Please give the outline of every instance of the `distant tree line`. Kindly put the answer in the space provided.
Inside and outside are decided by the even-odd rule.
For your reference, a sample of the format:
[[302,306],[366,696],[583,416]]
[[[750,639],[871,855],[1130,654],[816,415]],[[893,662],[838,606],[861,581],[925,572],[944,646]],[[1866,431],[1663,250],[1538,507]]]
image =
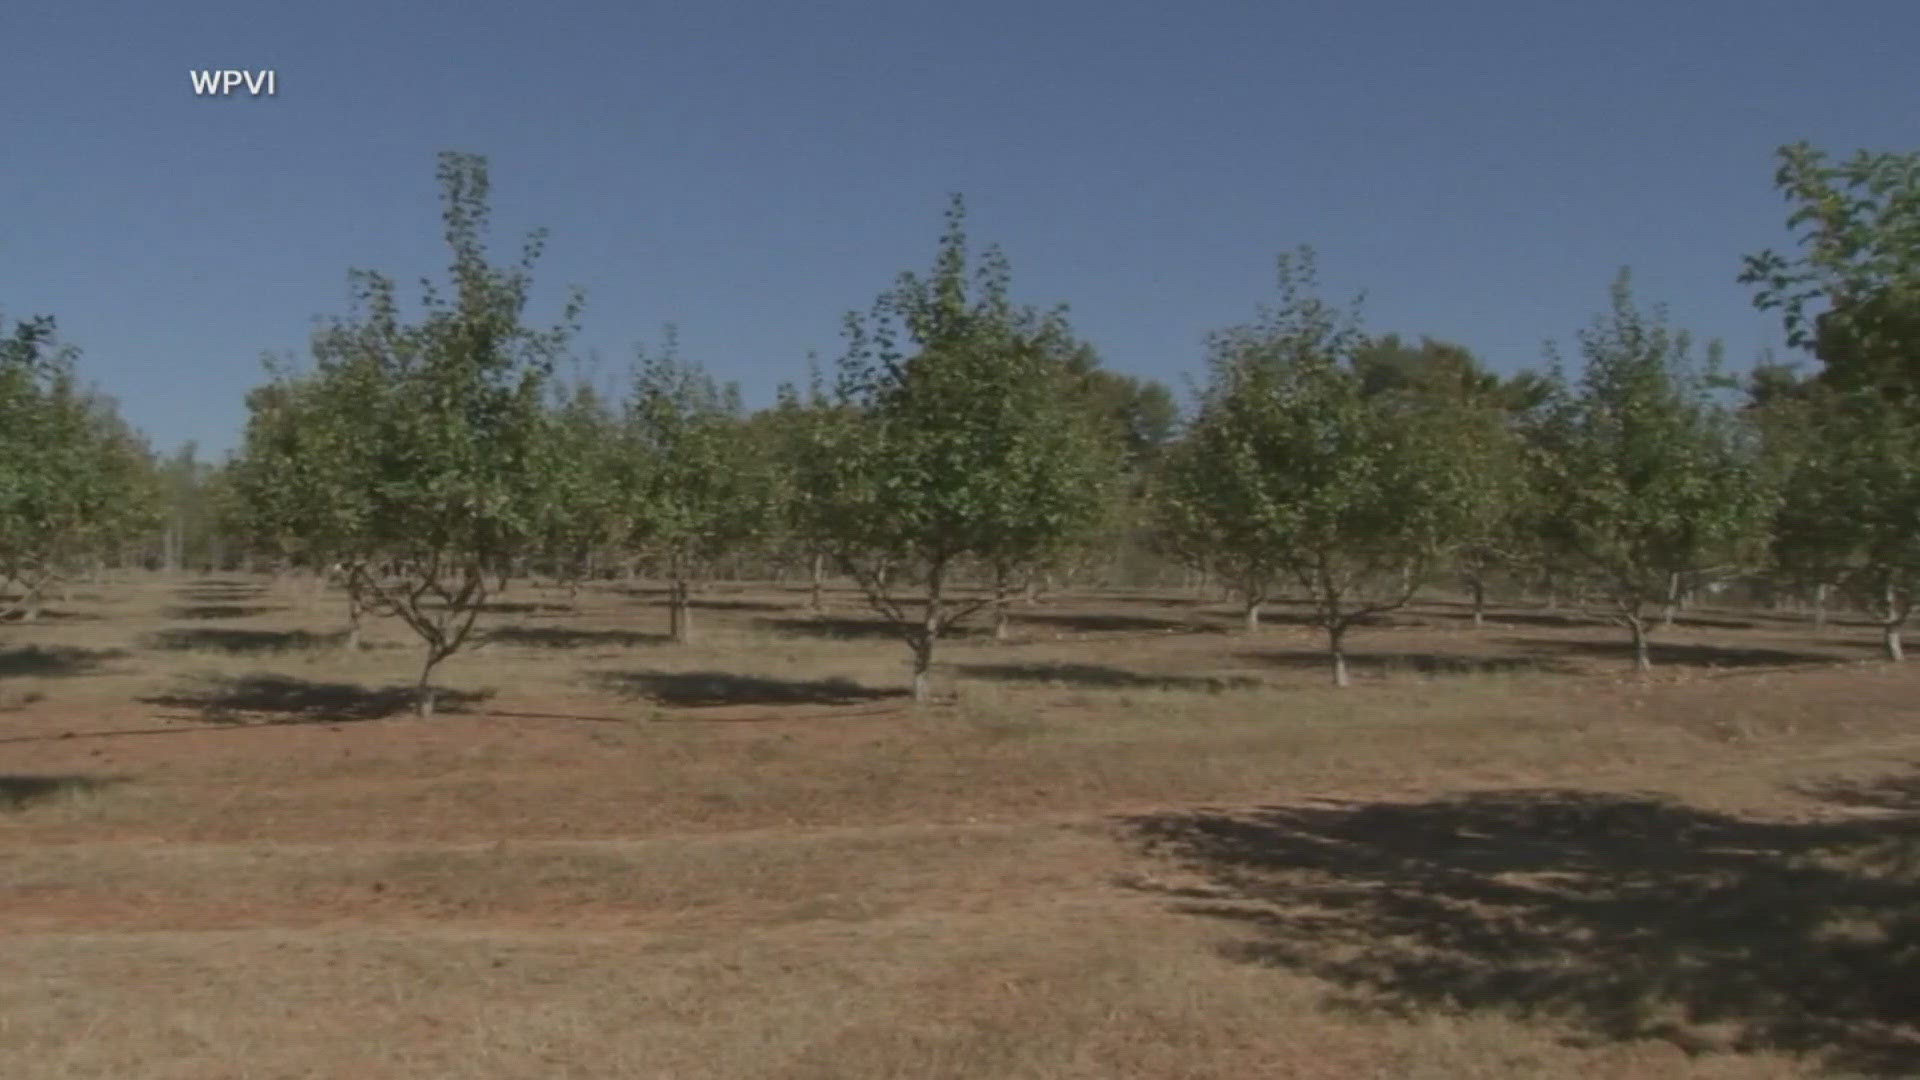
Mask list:
[[1740,380],[1618,275],[1605,310],[1540,370],[1499,377],[1462,345],[1369,332],[1361,308],[1322,295],[1311,249],[1281,255],[1274,302],[1207,341],[1205,374],[1184,416],[1165,385],[1107,370],[1060,309],[1020,303],[999,249],[974,250],[957,196],[928,270],[905,273],[845,323],[843,354],[757,412],[680,351],[675,334],[638,351],[623,393],[561,374],[583,307],[576,293],[545,326],[527,312],[541,233],[507,263],[489,253],[489,176],[484,159],[451,153],[439,159],[449,273],[409,305],[385,274],[354,271],[351,308],[315,333],[310,364],[270,363],[239,449],[222,465],[152,455],[104,399],[81,390],[46,318],[18,323],[0,353],[0,613],[30,618],[52,582],[105,563],[302,570],[339,584],[354,647],[364,613],[398,618],[421,638],[420,710],[432,711],[434,667],[474,641],[487,599],[518,577],[564,586],[647,572],[665,583],[673,638],[694,636],[692,593],[717,576],[805,574],[817,609],[828,574],[852,583],[909,650],[916,698],[927,698],[935,648],[963,619],[984,618],[1003,633],[1010,607],[1068,585],[1179,581],[1236,597],[1251,631],[1271,601],[1304,601],[1326,642],[1331,679],[1347,682],[1344,641],[1351,628],[1439,585],[1460,590],[1480,626],[1490,593],[1583,603],[1617,620],[1646,670],[1650,637],[1699,591],[1741,586],[1760,599],[1802,598],[1823,618],[1834,595],[1875,616],[1895,660],[1920,580],[1920,154],[1861,154],[1839,162],[1804,144],[1782,149],[1778,176],[1796,249],[1747,256],[1741,279],[1817,365],[1810,373],[1767,361]]

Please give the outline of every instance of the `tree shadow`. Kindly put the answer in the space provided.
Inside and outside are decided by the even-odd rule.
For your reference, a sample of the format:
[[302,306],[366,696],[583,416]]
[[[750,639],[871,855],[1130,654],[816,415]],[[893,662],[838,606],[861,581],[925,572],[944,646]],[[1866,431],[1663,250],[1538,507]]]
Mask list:
[[1261,680],[1245,676],[1198,676],[1140,673],[1110,666],[1078,663],[962,663],[953,665],[953,670],[967,677],[997,681],[1053,684],[1102,689],[1138,689],[1189,690],[1217,692],[1263,686]]
[[175,591],[178,596],[189,601],[217,603],[251,599],[264,595],[267,591],[265,586],[255,583],[220,581],[204,581],[187,584]]
[[[1573,612],[1514,611],[1502,608],[1489,607],[1484,613],[1484,624],[1489,627],[1514,626],[1568,629],[1610,625],[1604,618]],[[1415,614],[1426,619],[1470,623],[1472,616],[1470,607],[1451,602],[1431,601],[1422,605]],[[1450,610],[1431,610],[1444,604]]]
[[[778,612],[794,610],[795,604],[760,600],[737,599],[719,596],[704,596],[696,592],[689,599],[688,606],[695,610],[720,611]],[[666,604],[671,591],[665,587],[622,586],[616,591],[627,598],[654,604]]]
[[1800,785],[1795,790],[1803,796],[1848,809],[1881,813],[1920,815],[1920,772],[1877,777],[1869,780],[1838,779]]
[[[1348,651],[1347,658],[1350,669],[1358,671],[1379,670],[1389,673],[1405,672],[1426,675],[1454,675],[1520,672],[1562,672],[1570,670],[1565,663],[1549,657],[1527,656],[1483,656],[1401,651]],[[1332,662],[1330,654],[1324,649],[1271,649],[1236,653],[1237,658],[1293,670],[1328,670]]]
[[26,611],[13,611],[0,615],[0,624],[12,625],[65,622],[102,622],[106,617],[98,614],[43,607],[37,611],[32,619],[26,618]]
[[737,705],[832,705],[851,704],[904,696],[906,690],[869,688],[844,678],[813,680],[787,680],[711,671],[687,672],[642,672],[598,672],[593,679],[604,689],[624,697],[645,699],[663,705],[690,707]]
[[[848,640],[899,639],[903,630],[891,621],[876,617],[812,616],[808,617],[762,618],[753,620],[756,626],[783,634],[818,638]],[[973,625],[949,626],[942,640],[985,637],[991,632],[988,628]]]
[[[1662,642],[1656,639],[1649,641],[1649,655],[1654,666],[1669,665],[1704,667],[1759,667],[1838,662],[1840,658],[1831,653],[1785,650],[1752,646],[1733,647],[1691,643]],[[1508,638],[1509,642],[1538,652],[1582,655],[1630,662],[1633,654],[1632,644],[1623,628],[1619,641],[1602,640],[1538,638]]]
[[1754,619],[1699,614],[1679,613],[1674,617],[1674,625],[1682,628],[1729,629],[1739,630],[1754,629],[1758,624]]
[[1181,864],[1201,882],[1196,887],[1131,886],[1175,899],[1183,912],[1229,920],[1252,935],[1225,950],[1233,958],[1305,972],[1335,985],[1337,1006],[1397,1015],[1485,1010],[1569,1022],[1588,1040],[1666,1039],[1692,1049],[1787,1050],[1823,1055],[1833,1066],[1874,1075],[1909,1075],[1920,1058],[1920,1001],[1911,992],[1920,971],[1919,816],[1908,785],[1894,814],[1873,820],[1809,823],[1736,818],[1654,798],[1573,791],[1500,791],[1415,803],[1349,803],[1136,817],[1124,824],[1148,851]]
[[581,629],[518,625],[508,625],[486,631],[486,639],[490,642],[543,648],[566,649],[608,646],[625,647],[663,643],[670,639],[664,634],[614,629]]
[[1187,619],[1121,614],[1038,611],[1027,609],[1011,612],[1011,621],[1016,626],[1034,626],[1076,632],[1103,632],[1118,631],[1149,632],[1212,631],[1215,627],[1198,625]]
[[277,606],[215,603],[170,606],[162,611],[163,616],[170,619],[189,620],[213,620],[246,618],[284,609]]
[[[1811,632],[1817,624],[1812,611],[1778,611],[1762,610],[1751,612],[1751,618],[1757,622],[1798,627]],[[1875,620],[1849,612],[1836,612],[1830,611],[1825,620],[1826,629],[1830,631],[1845,629],[1878,629],[1880,624]]]
[[217,651],[238,654],[253,654],[343,647],[347,636],[345,632],[318,634],[303,630],[282,631],[221,628],[164,629],[147,636],[143,641],[148,647],[168,651]]
[[555,614],[570,613],[576,610],[571,603],[532,601],[528,602],[512,601],[490,601],[479,605],[479,611],[484,614]]
[[[482,615],[548,615],[571,614],[577,610],[572,603],[544,601],[486,601],[474,607]],[[445,611],[448,605],[437,601],[422,601],[422,610]]]
[[[1318,626],[1315,614],[1307,609],[1270,602],[1262,606],[1260,614],[1260,629],[1285,627],[1305,628]],[[1244,630],[1244,610],[1237,608],[1229,610],[1214,604],[1193,613],[1195,618],[1205,620],[1207,624],[1199,628],[1240,632]],[[1377,615],[1359,621],[1354,625],[1381,625],[1386,617]]]
[[0,649],[0,677],[72,677],[95,671],[108,661],[124,657],[127,653],[118,649],[92,649],[68,646],[26,646],[21,648]]
[[[262,719],[269,723],[324,723],[375,720],[409,713],[414,709],[415,691],[411,686],[368,687],[345,683],[322,683],[280,675],[260,674],[240,677],[201,677],[186,691],[140,698],[143,704],[192,710],[205,720],[218,723],[239,723]],[[436,712],[460,713],[493,696],[493,691],[466,691],[441,688],[436,695]]]
[[73,794],[91,793],[125,782],[125,777],[112,776],[19,774],[0,774],[0,809],[19,810],[33,804]]

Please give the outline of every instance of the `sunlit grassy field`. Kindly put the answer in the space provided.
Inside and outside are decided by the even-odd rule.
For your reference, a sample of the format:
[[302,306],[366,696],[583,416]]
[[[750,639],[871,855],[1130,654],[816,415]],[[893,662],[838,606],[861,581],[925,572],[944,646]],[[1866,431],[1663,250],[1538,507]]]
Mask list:
[[1652,677],[1630,675],[1624,633],[1567,610],[1500,608],[1476,631],[1461,606],[1432,601],[1353,634],[1354,687],[1330,688],[1318,637],[1283,605],[1260,634],[1238,633],[1234,611],[1179,594],[1085,593],[1017,609],[1008,641],[973,632],[942,646],[935,705],[907,703],[907,652],[844,591],[813,613],[803,589],[715,586],[697,599],[695,643],[670,644],[658,591],[610,584],[571,595],[523,586],[498,599],[487,644],[444,665],[443,716],[406,715],[419,652],[399,624],[374,624],[362,652],[341,649],[342,604],[304,584],[232,576],[127,578],[83,586],[36,624],[0,626],[0,1075],[10,1078],[547,1077],[765,1078],[1759,1077],[1920,1075],[1920,890],[1912,846],[1920,836],[1920,670],[1877,662],[1874,629],[1767,612],[1693,611],[1658,636]]

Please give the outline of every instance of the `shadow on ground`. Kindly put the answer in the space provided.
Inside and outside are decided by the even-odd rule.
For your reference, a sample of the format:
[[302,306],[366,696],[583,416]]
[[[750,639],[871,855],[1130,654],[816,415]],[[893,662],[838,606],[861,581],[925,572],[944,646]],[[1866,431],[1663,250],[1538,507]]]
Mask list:
[[1075,663],[960,663],[952,666],[952,670],[965,677],[995,681],[1040,683],[1102,689],[1142,689],[1195,690],[1217,692],[1263,686],[1260,680],[1250,677],[1195,676],[1137,672],[1111,666]]
[[[572,603],[543,601],[488,601],[475,606],[478,612],[485,615],[508,615],[531,616],[571,614],[577,609]],[[445,603],[430,600],[422,602],[421,609],[427,611],[444,611],[447,607]]]
[[17,810],[41,802],[72,794],[90,793],[125,782],[124,778],[81,775],[42,775],[0,774],[0,809]]
[[[1484,613],[1486,626],[1506,625],[1562,628],[1618,626],[1605,615],[1576,611],[1517,611],[1489,606]],[[1751,619],[1718,615],[1678,613],[1673,620],[1673,626],[1688,628],[1721,629],[1752,629],[1757,624]],[[1471,621],[1471,605],[1450,601],[1427,601],[1410,610],[1417,616],[1435,620]],[[1657,625],[1662,621],[1656,613],[1649,621]]]
[[663,634],[614,629],[577,629],[558,627],[509,625],[494,628],[486,632],[486,641],[505,644],[557,649],[567,649],[597,647],[629,647],[667,642],[668,636]]
[[0,650],[0,677],[71,677],[95,672],[106,662],[126,656],[125,652],[117,649],[92,649],[68,646],[27,646]]
[[220,628],[164,629],[148,636],[142,641],[147,647],[169,651],[215,651],[239,654],[252,654],[342,647],[346,639],[345,632],[318,634],[303,630],[282,631]]
[[[1758,667],[1835,662],[1840,658],[1834,653],[1829,653],[1754,647],[1729,647],[1692,643],[1661,642],[1656,637],[1649,641],[1650,659],[1655,666],[1670,665],[1705,667]],[[1622,629],[1619,641],[1545,638],[1507,638],[1508,642],[1532,652],[1614,659],[1625,665],[1632,662],[1632,644]]]
[[[695,610],[720,611],[777,612],[794,610],[795,604],[759,600],[739,599],[720,596],[705,596],[695,593],[689,600],[689,607]],[[664,587],[638,586],[623,586],[614,591],[628,598],[650,604],[665,606],[671,591]]]
[[284,609],[276,606],[224,603],[173,605],[163,610],[162,617],[179,620],[214,620],[247,618]]
[[1010,621],[1016,629],[1029,627],[1072,632],[1110,632],[1121,631],[1144,632],[1188,632],[1217,629],[1211,626],[1198,625],[1186,619],[1136,615],[1041,611],[1029,609],[1017,609],[1010,614]]
[[1569,1022],[1588,1040],[1667,1039],[1690,1049],[1783,1049],[1820,1055],[1834,1068],[1880,1076],[1911,1075],[1920,1052],[1920,879],[1920,781],[1851,790],[1853,805],[1873,807],[1881,816],[1826,823],[1748,820],[1651,798],[1570,791],[1502,791],[1417,803],[1339,803],[1227,813],[1178,813],[1128,819],[1126,826],[1144,847],[1197,875],[1197,886],[1132,885],[1175,900],[1181,911],[1236,923],[1249,933],[1225,951],[1237,959],[1304,972],[1334,984],[1340,1006],[1399,1015],[1486,1010]]
[[[1426,652],[1386,651],[1348,651],[1347,658],[1349,669],[1356,674],[1409,672],[1428,675],[1450,675],[1513,672],[1547,672],[1568,670],[1567,664],[1551,657],[1531,656],[1480,656]],[[1292,670],[1330,671],[1332,662],[1327,649],[1269,649],[1237,653],[1236,658]]]
[[[789,635],[833,639],[899,639],[902,631],[892,623],[881,618],[832,616],[824,616],[754,619],[755,624],[761,628]],[[944,639],[978,638],[990,635],[990,628],[979,625],[949,626]]]
[[265,594],[267,590],[264,586],[254,583],[227,581],[201,581],[185,585],[176,590],[176,594],[182,599],[194,602],[211,603],[232,603],[256,598]]
[[13,611],[0,616],[0,625],[16,625],[42,623],[75,622],[97,622],[104,621],[104,616],[97,614],[72,611],[55,608],[40,608],[30,620],[23,611]]
[[[1550,628],[1577,628],[1610,625],[1606,619],[1573,609],[1561,610],[1518,610],[1489,605],[1483,612],[1486,627],[1515,626]],[[1461,601],[1428,600],[1402,610],[1409,622],[1448,623],[1471,623],[1472,615],[1471,605]]]
[[[138,699],[144,704],[191,710],[210,722],[242,722],[263,718],[276,723],[306,722],[319,723],[374,720],[412,712],[416,695],[412,686],[367,687],[356,684],[317,682],[279,675],[262,674],[239,677],[201,677],[183,691]],[[492,692],[439,689],[435,709],[442,713],[461,713],[492,697]]]
[[646,699],[664,705],[689,707],[702,706],[804,704],[850,704],[904,696],[905,690],[869,688],[844,678],[813,680],[785,680],[713,671],[679,672],[646,672],[599,672],[593,680],[604,689],[625,697]]

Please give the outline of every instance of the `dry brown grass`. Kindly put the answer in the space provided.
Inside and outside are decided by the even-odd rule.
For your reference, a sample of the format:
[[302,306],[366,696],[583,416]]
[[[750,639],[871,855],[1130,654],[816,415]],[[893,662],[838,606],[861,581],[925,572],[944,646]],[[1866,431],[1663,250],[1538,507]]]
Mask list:
[[757,587],[706,596],[697,645],[666,644],[655,597],[609,588],[566,599],[523,588],[493,620],[493,643],[446,666],[455,712],[424,722],[403,712],[417,653],[394,626],[375,626],[367,651],[340,650],[335,602],[291,586],[233,578],[111,582],[60,605],[45,623],[0,628],[0,1069],[6,1078],[239,1077],[1775,1077],[1920,1074],[1915,858],[1920,674],[1874,662],[1871,632],[1724,611],[1663,634],[1665,666],[1649,681],[1626,677],[1618,632],[1555,613],[1510,610],[1475,632],[1457,607],[1435,603],[1355,635],[1357,687],[1327,688],[1315,638],[1286,613],[1258,637],[1229,633],[1233,615],[1176,597],[1089,595],[1024,613],[1010,643],[967,637],[943,651],[944,704],[916,713],[902,699],[905,654],[844,597],[817,619],[800,593]]

